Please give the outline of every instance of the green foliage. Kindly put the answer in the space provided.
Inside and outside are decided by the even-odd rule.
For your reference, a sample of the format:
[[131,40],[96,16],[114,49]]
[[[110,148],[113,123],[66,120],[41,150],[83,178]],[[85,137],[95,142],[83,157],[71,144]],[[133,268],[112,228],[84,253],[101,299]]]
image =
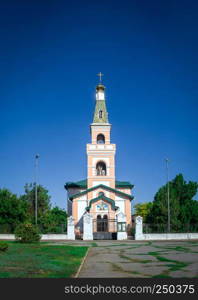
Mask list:
[[143,221],[145,221],[148,215],[149,215],[152,208],[153,204],[152,202],[146,202],[144,203],[139,203],[134,206],[135,210],[135,215],[141,215],[139,216],[143,217]]
[[7,250],[8,248],[8,244],[6,242],[0,241],[0,251],[2,251],[2,252]]
[[[198,183],[190,181],[187,183],[184,179],[182,174],[178,174],[173,180],[169,182],[170,200],[170,211],[171,227],[172,231],[185,231],[186,229],[184,226],[187,224],[196,224],[198,221],[198,201],[194,200],[193,199],[197,192],[198,187]],[[167,185],[160,187],[154,198],[153,205],[151,209],[150,214],[146,218],[146,223],[155,224],[167,224]]]
[[40,227],[42,232],[45,233],[62,233],[66,232],[67,228],[67,214],[65,210],[61,209],[56,206],[56,207],[53,208],[40,218],[40,220],[39,227]]
[[[37,186],[37,201],[38,217],[37,222],[41,233],[61,233],[66,232],[66,228],[67,216],[66,212],[64,210],[57,207],[51,208],[50,197],[48,193],[48,190],[43,187],[40,185]],[[27,202],[28,204],[28,214],[30,222],[33,223],[35,222],[35,184],[26,184],[25,187],[25,194],[21,198]]]
[[23,224],[19,224],[16,228],[15,232],[15,236],[16,240],[18,240],[23,243],[31,243],[40,241],[41,236],[40,236],[38,227],[29,223],[25,223]]
[[[39,223],[41,218],[50,211],[51,206],[50,201],[50,197],[48,194],[48,190],[43,187],[44,186],[38,185],[37,188],[37,203],[38,219],[38,223]],[[20,198],[23,200],[28,204],[28,216],[32,224],[35,220],[35,188],[36,188],[35,184],[26,184],[25,187],[25,194]]]
[[17,224],[21,223],[27,220],[27,204],[24,200],[19,198],[14,194],[13,194],[7,189],[0,189],[0,229],[2,233],[12,233]]
[[[13,194],[7,189],[0,189],[0,233],[13,233],[17,225],[20,224],[29,222],[30,223],[35,223],[35,184],[25,184],[25,194],[19,197]],[[46,189],[39,184],[37,187],[37,199],[38,217],[37,221],[40,229],[42,233],[62,233],[66,232],[67,216],[66,212],[64,210],[57,207],[51,208],[50,197]]]

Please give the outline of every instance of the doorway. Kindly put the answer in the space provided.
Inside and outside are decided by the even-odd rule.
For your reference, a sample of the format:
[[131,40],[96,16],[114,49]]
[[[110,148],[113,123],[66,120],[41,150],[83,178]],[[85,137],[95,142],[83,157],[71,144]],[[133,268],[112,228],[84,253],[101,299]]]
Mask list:
[[97,218],[97,232],[108,232],[108,217],[109,216],[105,215],[103,217],[100,215],[98,215]]

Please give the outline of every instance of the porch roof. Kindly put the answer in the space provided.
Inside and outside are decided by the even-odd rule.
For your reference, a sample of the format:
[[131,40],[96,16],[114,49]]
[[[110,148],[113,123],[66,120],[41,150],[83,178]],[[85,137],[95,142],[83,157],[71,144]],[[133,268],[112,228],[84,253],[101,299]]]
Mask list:
[[97,202],[99,200],[104,200],[111,204],[113,210],[118,210],[116,209],[120,208],[115,205],[115,201],[113,199],[109,198],[102,194],[98,196],[99,197],[93,198],[91,201],[90,199],[89,206],[85,208],[87,209],[85,210],[89,211],[93,203]]
[[108,186],[102,184],[98,184],[100,185],[97,185],[82,192],[78,193],[75,194],[70,196],[69,199],[72,200],[77,197],[81,196],[98,188],[103,188],[108,190],[114,192],[119,195],[127,198],[131,200],[134,198],[134,197],[130,195],[123,192],[117,190]]

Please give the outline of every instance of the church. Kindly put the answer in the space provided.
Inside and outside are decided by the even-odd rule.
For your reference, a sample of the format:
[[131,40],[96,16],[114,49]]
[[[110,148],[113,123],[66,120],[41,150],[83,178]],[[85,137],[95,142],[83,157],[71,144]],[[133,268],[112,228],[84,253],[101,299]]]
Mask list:
[[[95,108],[93,117],[93,121],[90,125],[91,141],[86,147],[87,157],[87,178],[76,182],[68,182],[64,185],[68,195],[67,204],[68,215],[73,216],[75,227],[75,234],[76,238],[81,238],[83,233],[83,215],[88,212],[92,216],[93,222],[93,239],[117,239],[117,232],[120,231],[129,232],[131,227],[131,201],[133,200],[132,191],[133,185],[127,181],[117,181],[115,174],[115,164],[116,144],[111,144],[111,125],[109,122],[105,96],[105,87],[101,80],[102,73],[99,73],[100,81],[96,88],[96,93]],[[119,214],[125,217],[125,222],[122,224],[118,219],[118,214]]]

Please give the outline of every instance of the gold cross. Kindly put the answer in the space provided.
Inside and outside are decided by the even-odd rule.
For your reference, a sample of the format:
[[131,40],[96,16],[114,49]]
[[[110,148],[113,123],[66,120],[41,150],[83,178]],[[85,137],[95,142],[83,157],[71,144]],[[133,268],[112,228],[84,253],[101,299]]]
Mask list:
[[101,72],[96,75],[99,76],[100,84],[102,81],[102,76],[104,76],[104,74],[102,74]]

